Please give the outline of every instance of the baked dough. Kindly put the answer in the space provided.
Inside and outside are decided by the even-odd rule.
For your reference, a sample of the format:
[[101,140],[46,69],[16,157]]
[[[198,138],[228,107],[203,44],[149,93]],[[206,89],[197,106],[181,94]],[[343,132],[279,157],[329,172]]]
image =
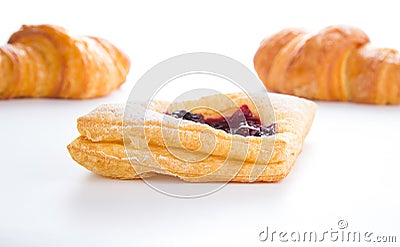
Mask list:
[[360,29],[349,26],[329,26],[316,33],[291,28],[283,30],[263,40],[254,57],[254,67],[266,87],[270,91],[294,95],[311,99],[335,101],[348,101],[360,103],[379,104],[400,104],[400,52],[394,49],[374,47],[367,34]]
[[150,176],[152,172],[138,175],[133,168],[125,154],[124,147],[121,143],[93,142],[82,136],[80,136],[68,145],[68,149],[73,159],[87,169],[97,174],[107,177],[122,179],[136,179],[145,176]]
[[[196,182],[218,181],[253,182],[271,182],[278,181],[287,176],[301,151],[303,142],[311,126],[316,108],[315,103],[292,96],[269,93],[271,104],[262,96],[254,93],[250,98],[242,93],[206,96],[198,100],[173,103],[155,101],[149,106],[145,120],[134,111],[140,112],[145,105],[136,104],[132,107],[132,111],[126,111],[124,120],[124,105],[103,105],[86,115],[78,118],[78,129],[82,136],[68,146],[70,153],[76,161],[95,173],[105,176],[126,179],[137,178],[137,173],[144,174],[151,172],[176,176],[187,181]],[[237,106],[248,105],[253,114],[259,117],[264,125],[275,123],[277,134],[270,136],[261,137],[232,135],[204,124],[196,123],[190,121],[176,119],[163,113],[181,109],[192,109],[197,106],[212,106],[214,110],[210,111],[209,108],[197,108],[193,112],[202,114],[208,117],[215,117],[217,113],[233,108],[229,103]],[[92,157],[103,157],[100,159],[84,158],[85,155]],[[128,169],[130,161],[135,169]],[[265,101],[262,105],[252,103]],[[126,148],[124,152],[124,143]]]
[[0,48],[0,99],[5,99],[25,97],[33,97],[87,99],[106,95],[118,88],[125,82],[130,66],[130,62],[128,56],[110,42],[101,38],[89,36],[78,36],[59,26],[51,25],[24,25],[11,36],[7,44]]

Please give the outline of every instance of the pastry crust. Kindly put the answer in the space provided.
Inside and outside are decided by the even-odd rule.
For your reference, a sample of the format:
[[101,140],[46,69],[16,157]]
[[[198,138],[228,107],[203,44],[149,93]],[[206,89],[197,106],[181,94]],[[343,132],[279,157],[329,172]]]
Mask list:
[[149,176],[153,174],[150,172],[139,175],[134,169],[126,156],[123,145],[119,143],[95,143],[82,136],[80,136],[70,143],[67,148],[73,159],[87,169],[99,175],[112,178],[125,179],[138,179],[144,176]]
[[[294,156],[284,162],[278,163],[269,163],[267,167],[263,164],[254,164],[249,162],[245,163],[236,160],[230,160],[228,165],[233,167],[231,171],[219,169],[225,161],[222,157],[210,157],[194,164],[186,163],[181,160],[176,158],[163,148],[159,147],[151,147],[154,156],[151,159],[155,158],[160,164],[152,163],[146,163],[142,164],[138,163],[139,160],[144,159],[143,150],[131,150],[132,154],[136,154],[136,159],[129,160],[126,154],[124,144],[115,142],[92,142],[85,137],[81,136],[68,145],[68,149],[73,159],[87,169],[101,176],[119,179],[135,179],[152,176],[156,174],[162,174],[176,176],[186,181],[193,182],[222,182],[226,181],[239,182],[249,182],[249,175],[252,169],[256,171],[264,170],[254,181],[271,182],[282,180],[289,173],[291,168],[290,163],[294,161]],[[134,168],[130,162],[135,162]],[[180,173],[181,170],[185,170],[185,173]],[[234,172],[235,176],[231,177]],[[140,171],[140,175],[136,172]],[[211,175],[212,171],[216,171]]]
[[371,47],[369,38],[362,30],[348,26],[329,26],[316,33],[310,33],[296,29],[285,29],[263,41],[254,58],[254,67],[267,89],[276,92],[295,95],[311,99],[347,101],[362,103],[379,104],[400,104],[400,56],[397,50],[382,48]]
[[[303,141],[309,130],[314,116],[316,105],[310,101],[291,96],[275,94],[270,94],[271,104],[258,105],[253,103],[264,100],[258,95],[254,93],[251,97],[254,101],[241,92],[224,96],[218,95],[204,97],[198,100],[174,103],[169,105],[165,102],[154,101],[147,112],[145,120],[141,119],[135,110],[140,111],[142,106],[136,105],[123,119],[124,109],[122,105],[102,105],[90,113],[78,119],[78,129],[81,135],[101,149],[114,150],[111,155],[129,162],[121,151],[124,144],[124,137],[128,155],[136,171],[143,172],[153,171],[159,173],[177,176],[185,180],[197,182],[214,181],[231,181],[244,182],[265,181],[269,182],[280,180],[288,174],[301,150]],[[219,112],[233,108],[223,99],[227,99],[234,105],[239,106],[246,104],[256,116],[260,117],[264,126],[274,122],[277,129],[276,135],[259,137],[232,135],[204,124],[200,124],[185,120],[180,121],[163,113],[181,109],[193,109],[194,105],[211,106]],[[210,117],[214,116],[215,112],[211,112],[205,107],[194,111]],[[82,138],[75,142],[76,146],[83,142]]]
[[10,38],[7,45],[0,47],[0,99],[23,97],[39,97],[83,99],[103,96],[118,88],[124,83],[130,67],[130,61],[124,53],[111,43],[101,38],[85,36],[75,36],[62,27],[51,25],[23,25],[20,30],[14,33]]

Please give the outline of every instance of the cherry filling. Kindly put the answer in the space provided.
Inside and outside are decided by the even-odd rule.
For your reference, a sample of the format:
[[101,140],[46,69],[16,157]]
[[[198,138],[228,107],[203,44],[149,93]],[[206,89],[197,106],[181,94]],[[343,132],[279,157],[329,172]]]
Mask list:
[[214,128],[223,130],[228,133],[240,135],[245,136],[269,136],[275,134],[275,123],[268,126],[263,126],[259,118],[253,115],[247,105],[242,105],[239,110],[233,113],[232,116],[224,118],[225,117],[211,118],[205,118],[200,114],[195,114],[185,110],[180,110],[172,112],[170,115],[176,118],[182,118],[182,119],[209,125]]

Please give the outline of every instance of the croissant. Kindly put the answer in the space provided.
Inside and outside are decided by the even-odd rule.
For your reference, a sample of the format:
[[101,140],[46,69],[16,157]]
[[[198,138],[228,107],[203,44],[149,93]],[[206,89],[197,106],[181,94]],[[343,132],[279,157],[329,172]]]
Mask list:
[[269,90],[277,92],[295,95],[311,99],[337,101],[348,101],[360,103],[381,104],[400,104],[400,56],[397,50],[385,48],[376,48],[370,45],[370,39],[362,30],[348,26],[330,26],[315,34],[298,29],[285,29],[268,38],[263,40],[254,58],[255,69],[262,81]]
[[111,43],[101,38],[85,36],[74,36],[62,27],[50,25],[23,25],[20,30],[14,33],[10,38],[7,45],[0,47],[0,99],[27,97],[69,98],[80,99],[97,97],[106,95],[124,83],[130,66],[130,62],[127,56]]

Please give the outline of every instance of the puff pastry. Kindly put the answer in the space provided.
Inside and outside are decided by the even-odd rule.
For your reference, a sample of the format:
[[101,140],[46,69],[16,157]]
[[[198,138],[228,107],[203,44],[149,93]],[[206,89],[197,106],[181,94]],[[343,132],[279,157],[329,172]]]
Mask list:
[[[176,176],[184,180],[192,182],[226,181],[241,182],[272,182],[281,180],[288,175],[302,149],[303,142],[311,126],[316,108],[315,103],[292,96],[269,93],[271,104],[255,105],[253,99],[262,96],[252,95],[251,99],[243,93],[236,93],[223,96],[219,95],[207,96],[198,100],[173,103],[153,101],[147,111],[145,119],[139,117],[135,113],[135,109],[140,109],[144,105],[134,105],[134,109],[124,116],[124,107],[120,105],[102,105],[86,115],[78,118],[78,129],[81,135],[68,146],[72,158],[88,169],[98,174],[109,177],[125,179],[137,178],[139,174],[149,174],[155,173]],[[225,99],[227,98],[235,105],[240,106],[246,104],[256,117],[260,117],[263,124],[274,122],[277,131],[274,135],[262,137],[233,135],[200,123],[184,120],[178,120],[164,113],[182,109],[193,109],[196,105],[211,106],[218,111],[211,111],[207,108],[200,108],[193,111],[205,116],[210,117],[232,107]]]
[[97,97],[106,95],[124,83],[130,67],[130,62],[127,56],[119,49],[109,42],[101,38],[85,36],[75,36],[62,27],[51,25],[25,25],[10,37],[7,45],[0,47],[0,99],[23,97],[41,97],[81,99]]
[[386,48],[376,48],[371,45],[369,37],[360,29],[348,26],[330,26],[317,33],[310,33],[300,29],[285,29],[263,40],[254,58],[254,66],[260,78],[268,89],[275,92],[290,94],[311,99],[346,101],[375,104],[400,104],[400,55],[398,51]]

